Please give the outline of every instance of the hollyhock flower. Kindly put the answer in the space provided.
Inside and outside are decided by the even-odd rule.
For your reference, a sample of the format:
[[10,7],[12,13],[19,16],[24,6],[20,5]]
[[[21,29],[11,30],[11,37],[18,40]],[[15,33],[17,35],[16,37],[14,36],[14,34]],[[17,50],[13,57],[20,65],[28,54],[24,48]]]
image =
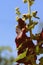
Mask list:
[[20,29],[24,28],[26,24],[25,21],[23,21],[20,17],[18,20],[18,25]]

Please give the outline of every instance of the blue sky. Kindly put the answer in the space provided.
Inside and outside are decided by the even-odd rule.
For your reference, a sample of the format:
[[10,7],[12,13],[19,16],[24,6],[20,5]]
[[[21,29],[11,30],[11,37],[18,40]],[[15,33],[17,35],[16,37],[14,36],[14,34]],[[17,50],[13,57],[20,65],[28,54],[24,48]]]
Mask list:
[[[19,7],[22,14],[25,13],[29,12],[26,10],[28,10],[27,5],[28,4],[25,4],[21,1],[23,0],[0,0],[0,46],[10,46],[14,49],[16,49],[16,45],[14,41],[16,36],[15,27],[17,23],[15,17],[16,19],[15,8],[18,7]],[[38,11],[38,14],[37,14],[40,18],[39,22],[43,22],[43,0],[36,0],[34,4],[31,9],[33,10],[31,11],[36,10]],[[41,28],[37,26],[39,26],[38,24],[33,31],[33,33],[37,32],[36,33],[38,32],[38,28]],[[16,52],[15,51],[15,53],[16,53]]]

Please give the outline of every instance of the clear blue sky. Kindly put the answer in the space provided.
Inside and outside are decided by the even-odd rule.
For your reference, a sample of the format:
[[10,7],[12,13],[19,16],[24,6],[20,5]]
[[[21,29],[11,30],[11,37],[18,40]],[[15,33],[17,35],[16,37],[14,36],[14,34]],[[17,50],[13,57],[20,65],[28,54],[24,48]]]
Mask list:
[[[25,4],[21,1],[23,0],[0,0],[0,46],[11,46],[14,50],[16,47],[16,45],[14,41],[16,36],[15,27],[17,23],[15,17],[16,19],[15,8],[18,7],[19,7],[21,12],[22,12],[22,14],[27,12],[27,4]],[[33,6],[32,5],[32,10],[37,10],[38,11],[38,15],[40,18],[40,23],[42,21],[43,23],[43,0],[36,0]],[[38,31],[36,30],[39,28],[36,28],[37,27],[39,26],[37,26],[35,27],[34,32],[34,33]]]

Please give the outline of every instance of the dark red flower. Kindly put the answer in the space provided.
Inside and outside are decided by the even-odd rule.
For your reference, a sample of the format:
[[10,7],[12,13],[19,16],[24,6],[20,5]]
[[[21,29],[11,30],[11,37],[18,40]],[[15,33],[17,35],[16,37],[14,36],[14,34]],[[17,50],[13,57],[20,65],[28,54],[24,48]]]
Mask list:
[[38,44],[39,42],[42,41],[43,41],[43,28],[40,34],[37,39]]
[[18,25],[21,29],[24,28],[25,24],[26,25],[25,21],[23,21],[20,17],[18,20]]

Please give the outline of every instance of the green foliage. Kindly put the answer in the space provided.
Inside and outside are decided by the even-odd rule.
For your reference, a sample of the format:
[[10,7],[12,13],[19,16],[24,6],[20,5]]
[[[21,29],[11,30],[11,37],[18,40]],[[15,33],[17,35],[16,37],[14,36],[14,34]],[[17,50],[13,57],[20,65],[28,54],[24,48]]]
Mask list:
[[0,46],[0,51],[6,50],[10,50],[8,51],[12,52],[12,49],[8,46],[2,46],[1,48]]
[[24,58],[24,56],[25,58],[28,50],[28,48],[26,48],[26,51],[25,51],[19,55],[18,56],[14,61],[17,61]]
[[11,51],[10,55],[12,53],[12,49],[8,46],[0,46],[0,65],[13,65],[14,61],[15,58],[12,56],[8,55],[9,59],[8,60],[7,55],[3,57],[2,58],[2,54],[4,50],[8,50],[10,53]]

